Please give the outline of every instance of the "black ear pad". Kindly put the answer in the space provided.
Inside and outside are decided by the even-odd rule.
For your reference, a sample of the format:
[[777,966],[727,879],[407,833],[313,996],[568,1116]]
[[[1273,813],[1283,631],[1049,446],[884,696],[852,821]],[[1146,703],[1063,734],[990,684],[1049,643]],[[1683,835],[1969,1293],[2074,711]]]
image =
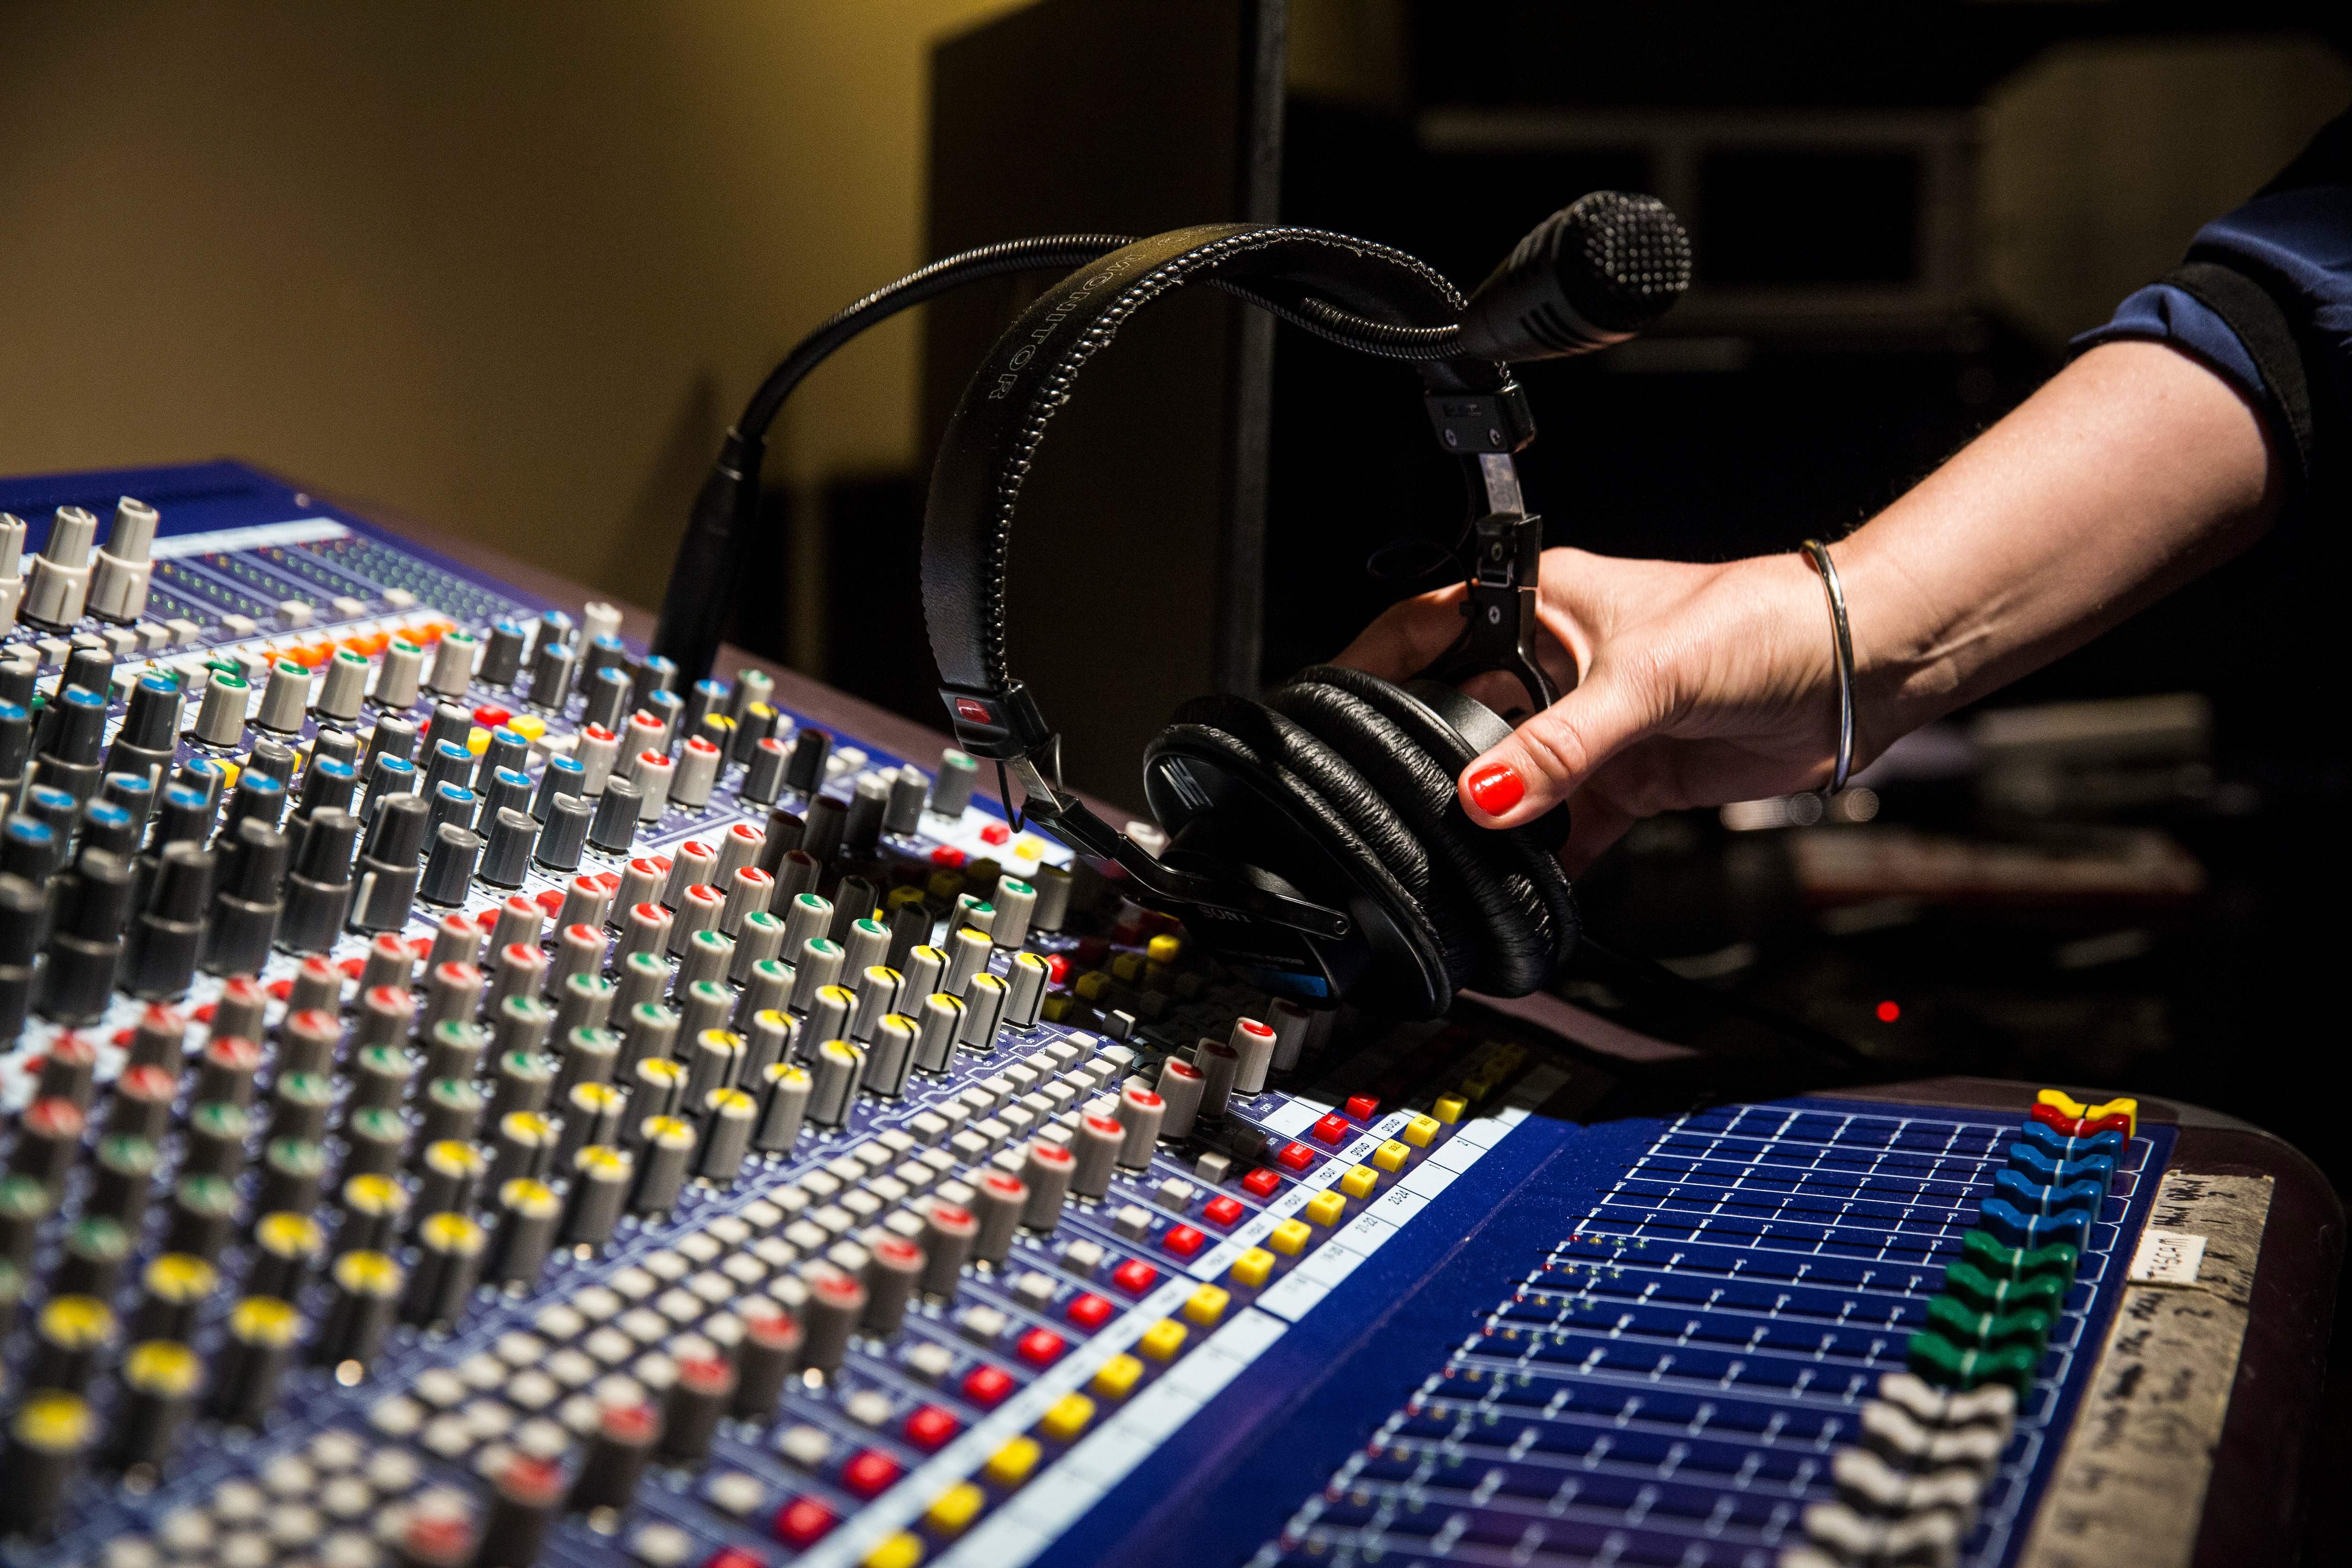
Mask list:
[[1442,956],[1444,973],[1456,985],[1474,964],[1482,933],[1464,904],[1454,879],[1434,868],[1418,822],[1394,809],[1385,783],[1360,771],[1352,759],[1322,744],[1313,731],[1276,709],[1222,694],[1193,700],[1178,711],[1177,720],[1210,725],[1237,736],[1307,782],[1341,824],[1386,868],[1411,901],[1403,915],[1426,925]]
[[[1334,861],[1353,889],[1301,889],[1307,896],[1345,900],[1349,889],[1376,901],[1424,970],[1421,982],[1437,994],[1436,1011],[1450,1004],[1456,956],[1427,910],[1431,877],[1427,855],[1414,836],[1357,772],[1289,721],[1247,700],[1220,696],[1188,701],[1145,753],[1147,792],[1162,758],[1195,756],[1244,778]],[[1153,804],[1172,833],[1181,831],[1155,795]],[[1454,921],[1454,946],[1465,940],[1458,921]]]
[[1268,693],[1265,702],[1311,732],[1317,740],[1360,770],[1418,837],[1431,862],[1432,884],[1451,893],[1473,923],[1475,939],[1461,954],[1464,963],[1452,972],[1456,984],[1491,993],[1519,995],[1549,978],[1551,956],[1541,935],[1544,910],[1523,877],[1512,876],[1507,849],[1479,843],[1455,801],[1453,776],[1413,740],[1363,700],[1342,688],[1309,679]]
[[[1391,805],[1416,814],[1414,825],[1436,866],[1460,875],[1466,901],[1488,922],[1490,946],[1481,948],[1475,987],[1502,994],[1523,994],[1542,985],[1572,948],[1580,926],[1570,884],[1553,849],[1529,828],[1498,832],[1475,826],[1460,809],[1453,781],[1481,750],[1412,694],[1366,672],[1326,665],[1302,671],[1285,691],[1269,698],[1303,721],[1313,711],[1312,727],[1325,742],[1371,773],[1384,750],[1414,758],[1399,771],[1417,784],[1383,784]],[[1370,728],[1358,723],[1350,705],[1306,694],[1336,689],[1382,721]]]

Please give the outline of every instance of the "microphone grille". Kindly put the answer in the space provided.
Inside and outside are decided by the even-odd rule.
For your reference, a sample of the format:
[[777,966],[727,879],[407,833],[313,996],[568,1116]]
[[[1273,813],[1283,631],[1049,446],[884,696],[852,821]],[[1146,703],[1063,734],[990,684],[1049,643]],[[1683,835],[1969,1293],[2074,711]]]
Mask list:
[[1688,237],[1670,209],[1654,196],[1608,191],[1588,193],[1548,220],[1523,241],[1523,248],[1536,248],[1553,269],[1568,303],[1590,323],[1610,332],[1635,332],[1659,317],[1686,290],[1691,281],[1692,256]]

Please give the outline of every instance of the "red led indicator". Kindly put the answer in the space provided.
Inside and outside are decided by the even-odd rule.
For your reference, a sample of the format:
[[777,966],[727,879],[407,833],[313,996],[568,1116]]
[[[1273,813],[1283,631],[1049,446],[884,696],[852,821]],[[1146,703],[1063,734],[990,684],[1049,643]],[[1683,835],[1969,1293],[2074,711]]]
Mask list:
[[1874,1016],[1881,1023],[1893,1024],[1899,1020],[1901,1014],[1900,1005],[1891,999],[1879,1002],[1874,1008]]

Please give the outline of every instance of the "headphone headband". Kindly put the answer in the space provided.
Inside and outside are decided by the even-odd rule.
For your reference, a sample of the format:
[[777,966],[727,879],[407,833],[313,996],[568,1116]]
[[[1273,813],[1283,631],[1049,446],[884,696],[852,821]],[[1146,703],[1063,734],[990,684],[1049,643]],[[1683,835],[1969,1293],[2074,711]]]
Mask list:
[[[958,744],[971,754],[1011,763],[1049,748],[1054,731],[1007,666],[1005,614],[1012,523],[1023,482],[1054,415],[1067,399],[1078,374],[1134,311],[1189,280],[1278,281],[1415,326],[1441,326],[1458,320],[1465,301],[1442,276],[1405,253],[1349,237],[1295,226],[1229,224],[1192,226],[1146,238],[1076,272],[1039,298],[998,341],[966,388],[941,442],[927,505],[921,567],[925,617]],[[1507,384],[1503,367],[1478,360],[1438,360],[1418,365],[1433,392],[1489,394]]]

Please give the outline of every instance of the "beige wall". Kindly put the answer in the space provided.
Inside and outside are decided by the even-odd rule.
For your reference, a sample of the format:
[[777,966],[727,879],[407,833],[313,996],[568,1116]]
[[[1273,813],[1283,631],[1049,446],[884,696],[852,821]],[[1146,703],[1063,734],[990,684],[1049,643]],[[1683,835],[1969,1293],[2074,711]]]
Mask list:
[[[632,0],[529,4],[11,4],[0,7],[0,474],[236,456],[494,542],[644,604],[655,602],[692,490],[755,380],[794,338],[850,299],[920,261],[923,123],[929,42],[1016,0]],[[908,319],[873,333],[813,378],[787,414],[774,466],[803,486],[832,473],[903,468],[914,460],[917,338]]]

